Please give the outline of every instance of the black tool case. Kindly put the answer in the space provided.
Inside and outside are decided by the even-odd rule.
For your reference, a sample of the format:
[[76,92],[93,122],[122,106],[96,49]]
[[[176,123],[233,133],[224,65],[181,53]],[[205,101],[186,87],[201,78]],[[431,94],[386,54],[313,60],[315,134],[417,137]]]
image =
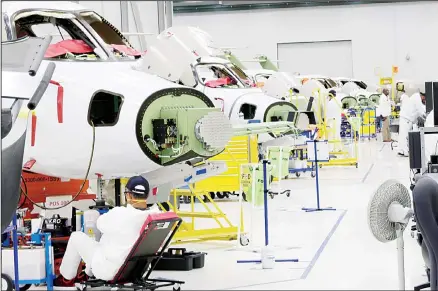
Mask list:
[[[189,271],[193,269],[198,269],[204,267],[206,253],[198,252],[189,252],[184,248],[169,248],[167,252],[164,252],[162,257],[158,260],[158,264],[155,266],[155,270],[183,271]],[[152,264],[153,266],[156,262],[156,259]]]

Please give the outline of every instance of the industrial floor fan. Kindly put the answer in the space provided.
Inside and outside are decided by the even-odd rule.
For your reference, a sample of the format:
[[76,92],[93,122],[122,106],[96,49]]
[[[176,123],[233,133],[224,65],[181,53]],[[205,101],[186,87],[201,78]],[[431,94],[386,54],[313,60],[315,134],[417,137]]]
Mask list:
[[381,185],[374,193],[369,203],[368,210],[368,222],[371,232],[377,240],[385,243],[397,239],[398,272],[399,278],[399,290],[405,290],[404,259],[404,247],[403,232],[413,214],[412,205],[409,190],[402,184],[395,180],[388,180]]

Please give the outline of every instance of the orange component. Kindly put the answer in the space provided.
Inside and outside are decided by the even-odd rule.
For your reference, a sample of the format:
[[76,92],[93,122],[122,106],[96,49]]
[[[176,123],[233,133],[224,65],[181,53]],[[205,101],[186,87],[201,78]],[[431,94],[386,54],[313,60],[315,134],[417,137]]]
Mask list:
[[[27,172],[22,172],[23,178],[21,185],[21,189],[25,191],[27,190],[27,195],[33,202],[38,203],[46,202],[46,197],[67,195],[74,197],[78,192],[83,182],[83,180],[72,179],[64,182],[60,178]],[[89,187],[89,181],[86,181],[83,188],[74,201],[90,199],[96,199],[96,194],[87,194],[87,190]],[[19,208],[28,208],[32,211],[33,207],[32,202],[27,199],[25,195],[22,194],[19,202]]]
[[257,88],[262,88],[264,86],[264,82],[257,82],[256,85]]
[[303,85],[310,79],[306,78],[303,78],[302,81],[302,85]]

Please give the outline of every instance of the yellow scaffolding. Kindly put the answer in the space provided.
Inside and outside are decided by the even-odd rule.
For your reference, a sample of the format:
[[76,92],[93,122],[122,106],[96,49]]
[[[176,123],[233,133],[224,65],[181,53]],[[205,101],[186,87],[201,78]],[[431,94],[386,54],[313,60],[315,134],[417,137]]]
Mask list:
[[[319,162],[318,164],[320,167],[325,166],[354,166],[358,167],[358,140],[355,138],[356,134],[359,130],[358,126],[347,116],[347,120],[351,125],[354,133],[353,136],[353,147],[352,149],[353,153],[346,151],[342,140],[328,140],[329,131],[336,130],[333,128],[329,128],[327,125],[326,110],[324,110],[324,116],[322,116],[320,108],[321,108],[322,102],[324,102],[324,108],[326,108],[327,102],[325,96],[321,96],[321,92],[318,88],[317,94],[319,94],[318,103],[316,113],[319,118],[318,129],[318,138],[322,138],[326,140],[332,144],[340,144],[343,148],[339,151],[335,151],[329,153],[337,158],[332,159],[328,162]],[[338,100],[335,97],[334,99],[341,109],[342,107]],[[309,161],[308,166],[313,165]]]
[[211,161],[225,161],[227,165],[227,171],[216,176],[205,179],[196,183],[196,190],[206,192],[208,195],[208,192],[232,192],[240,190],[240,182],[239,177],[241,164],[253,163],[258,162],[258,140],[256,135],[252,135],[248,136],[233,137],[226,147],[223,153],[209,159]]
[[[218,240],[232,241],[238,239],[239,227],[234,225],[228,218],[226,214],[221,210],[216,202],[208,194],[206,196],[204,191],[198,191],[193,188],[193,185],[189,185],[187,189],[173,189],[171,195],[173,202],[169,204],[170,210],[176,213],[179,217],[183,218],[183,222],[180,228],[173,238],[173,243],[185,243]],[[187,196],[191,197],[190,207],[190,211],[181,211],[172,205],[177,205],[177,200],[182,196]],[[195,222],[196,218],[201,219],[213,219],[218,226],[210,228],[197,228]],[[240,241],[241,243],[246,241],[246,234],[244,229],[243,216],[243,207],[240,210]],[[195,202],[196,198],[200,203],[204,207],[205,211],[197,211],[195,208]],[[165,208],[159,203],[160,208],[165,212]],[[208,203],[206,203],[203,198],[204,194],[206,197]]]
[[[249,243],[244,229],[243,208],[240,204],[240,226],[234,225],[211,197],[208,192],[223,192],[227,191],[234,192],[240,190],[240,172],[241,164],[247,164],[258,160],[258,141],[256,135],[235,137],[229,142],[223,153],[212,158],[208,161],[225,161],[227,165],[227,171],[221,174],[200,181],[194,184],[189,184],[187,189],[173,189],[171,193],[171,199],[169,205],[170,210],[173,211],[184,220],[180,228],[173,238],[173,243],[185,243],[197,241],[224,240],[235,240],[239,238],[242,245]],[[181,211],[175,207],[180,197],[190,197],[190,211]],[[217,227],[207,228],[198,228],[195,222],[198,219],[209,219],[215,221]],[[204,211],[195,210],[195,200],[198,200]],[[165,210],[164,206],[159,203],[160,209]]]

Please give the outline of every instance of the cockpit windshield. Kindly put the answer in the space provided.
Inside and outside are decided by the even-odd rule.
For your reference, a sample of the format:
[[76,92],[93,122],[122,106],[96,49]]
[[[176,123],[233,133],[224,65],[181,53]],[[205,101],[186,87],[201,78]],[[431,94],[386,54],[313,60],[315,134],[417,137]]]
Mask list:
[[333,87],[329,84],[331,83],[328,83],[326,79],[323,79],[319,78],[315,80],[319,81],[322,85],[323,85],[325,89],[329,89]]
[[336,87],[337,85],[335,81],[329,78],[326,78],[327,83],[330,85],[330,88]]
[[128,41],[120,32],[101,16],[94,12],[82,12],[77,18],[75,15],[63,12],[34,11],[18,14],[14,23],[17,39],[25,36],[38,37],[52,36],[52,40],[51,44],[47,50],[45,57],[53,59],[87,60],[89,61],[103,59],[108,54],[119,59],[135,59],[141,56],[141,53],[135,50]]
[[245,87],[249,87],[253,86],[253,82],[251,78],[242,70],[237,66],[233,64],[228,64],[227,66],[229,67],[240,80],[243,83]]
[[367,86],[364,82],[360,81],[354,81],[354,83],[362,89],[365,90],[367,89]]
[[195,66],[195,70],[198,76],[199,80],[204,86],[212,88],[218,88],[222,87],[229,88],[242,88],[243,84],[234,76],[224,64],[199,64]]

